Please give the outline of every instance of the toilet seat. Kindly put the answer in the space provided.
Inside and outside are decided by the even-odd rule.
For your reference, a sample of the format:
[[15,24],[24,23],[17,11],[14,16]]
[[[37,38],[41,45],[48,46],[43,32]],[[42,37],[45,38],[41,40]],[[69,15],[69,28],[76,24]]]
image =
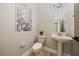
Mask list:
[[42,43],[38,42],[34,44],[32,48],[34,49],[38,49],[42,48]]

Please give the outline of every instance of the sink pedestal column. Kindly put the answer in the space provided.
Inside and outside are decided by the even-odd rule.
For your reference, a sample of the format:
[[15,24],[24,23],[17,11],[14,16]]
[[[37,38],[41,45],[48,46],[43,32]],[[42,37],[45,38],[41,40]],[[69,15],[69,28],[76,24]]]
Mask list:
[[69,42],[73,40],[72,37],[68,36],[64,34],[65,35],[61,34],[63,35],[59,35],[55,34],[57,35],[52,35],[52,38],[58,42],[58,54],[57,52],[58,56],[63,56],[63,44],[67,42]]
[[62,46],[62,42],[58,42],[58,56],[62,56],[63,55]]

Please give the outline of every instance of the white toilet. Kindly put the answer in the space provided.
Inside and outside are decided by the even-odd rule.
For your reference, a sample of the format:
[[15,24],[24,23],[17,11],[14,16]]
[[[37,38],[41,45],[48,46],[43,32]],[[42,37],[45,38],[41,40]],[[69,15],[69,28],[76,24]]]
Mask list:
[[32,46],[33,52],[33,53],[37,53],[41,51],[40,50],[43,48],[44,41],[45,43],[46,38],[47,37],[43,36],[38,35],[37,38],[37,42]]

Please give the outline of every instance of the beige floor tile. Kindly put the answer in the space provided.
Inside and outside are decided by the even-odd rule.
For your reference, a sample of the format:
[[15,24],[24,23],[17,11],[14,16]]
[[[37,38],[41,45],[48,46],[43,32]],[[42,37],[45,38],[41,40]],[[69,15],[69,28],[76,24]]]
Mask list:
[[56,54],[50,52],[43,49],[41,51],[36,54],[34,53],[31,54],[31,56],[56,56]]

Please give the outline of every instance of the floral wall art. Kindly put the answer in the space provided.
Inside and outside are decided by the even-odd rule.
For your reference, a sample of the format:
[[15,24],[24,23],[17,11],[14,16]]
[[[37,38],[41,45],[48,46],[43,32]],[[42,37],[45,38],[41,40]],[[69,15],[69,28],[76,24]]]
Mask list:
[[28,4],[22,3],[24,4],[20,3],[17,3],[16,6],[16,15],[17,13],[16,18],[16,31],[20,31],[18,32],[23,31],[31,31],[32,29],[32,11],[30,7],[29,8]]

